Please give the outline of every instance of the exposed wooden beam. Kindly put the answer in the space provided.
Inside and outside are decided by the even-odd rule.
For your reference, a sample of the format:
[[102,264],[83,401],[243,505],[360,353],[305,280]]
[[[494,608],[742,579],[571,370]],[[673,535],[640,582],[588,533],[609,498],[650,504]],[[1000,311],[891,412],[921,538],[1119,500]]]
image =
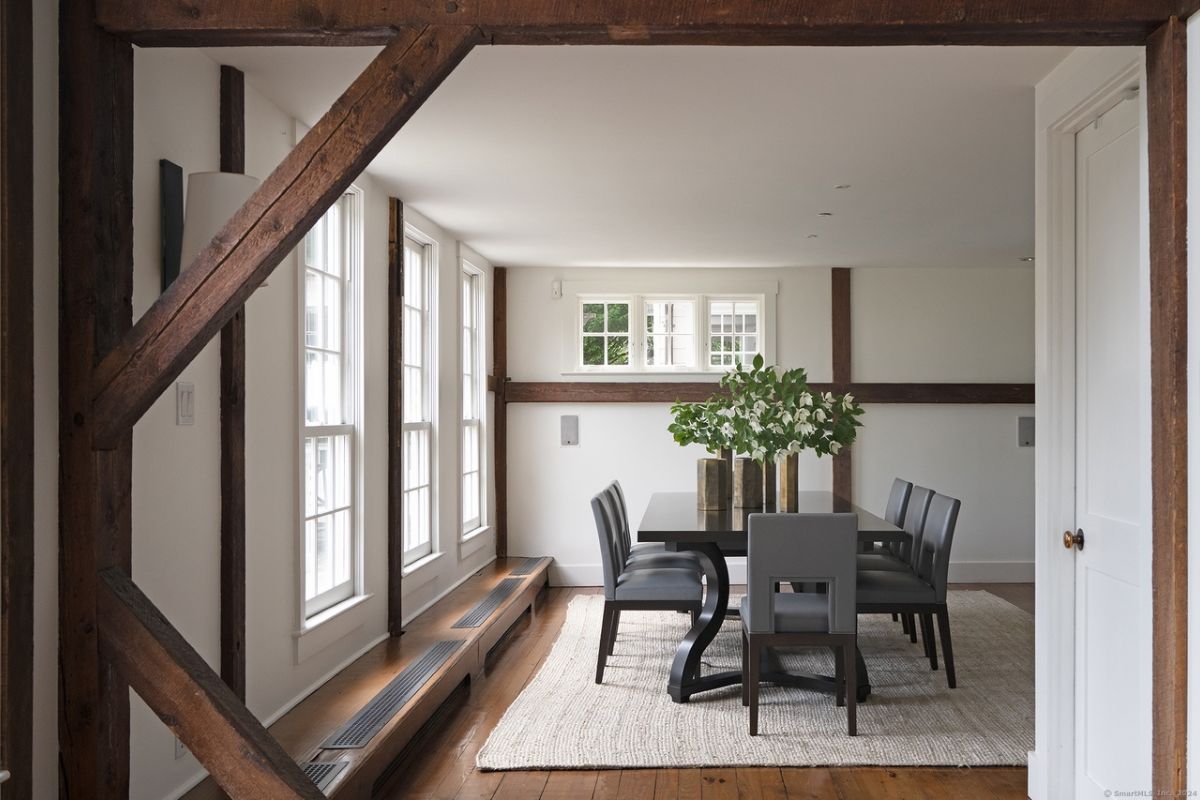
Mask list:
[[[244,701],[246,689],[245,621],[246,613],[246,521],[245,450],[246,330],[245,309],[242,305],[220,332],[221,541],[220,567],[221,676],[236,696]],[[235,68],[222,64],[220,71],[219,127],[221,172],[241,173],[245,171],[245,125],[244,74]]]
[[95,447],[108,448],[124,434],[269,274],[478,41],[478,31],[465,26],[431,26],[423,30],[402,32],[385,48],[152,307],[94,372]]
[[233,798],[321,799],[323,795],[229,688],[125,574],[114,568],[100,572],[98,606],[105,620],[100,633],[105,653],[117,663],[130,685],[210,773],[214,780]]
[[251,4],[238,0],[194,0],[188,3],[148,3],[137,0],[97,0],[97,16],[102,26],[141,45],[188,46],[271,44],[365,44],[386,42],[395,31],[435,24],[479,26],[494,43],[570,43],[819,44],[842,45],[889,44],[1050,44],[1063,45],[1142,44],[1153,29],[1191,3],[1178,0],[1063,0],[1033,4],[1025,0],[893,0],[884,7],[825,0],[726,0],[722,2],[597,0],[587,3],[566,3],[549,0],[482,0],[475,2],[408,0],[381,0],[371,3],[348,3],[343,0],[265,0]]
[[[721,391],[715,382],[508,382],[504,389],[507,403],[653,403],[700,402]],[[815,383],[811,386],[818,391],[852,392],[859,402],[887,404],[1032,404],[1034,400],[1034,384],[950,383],[887,383],[833,384]]]
[[0,446],[5,467],[0,475],[0,648],[0,764],[12,774],[3,789],[6,800],[31,800],[33,793],[32,741],[33,737],[34,446],[33,185],[33,41],[31,0],[13,0],[0,5],[0,231],[0,384]]
[[400,636],[403,632],[402,584],[403,562],[403,341],[404,287],[404,233],[403,206],[400,199],[389,197],[388,258],[388,510],[388,629],[391,636]]
[[494,393],[494,443],[495,479],[494,477],[496,546],[497,558],[507,557],[508,526],[507,467],[507,405],[511,400],[508,389],[512,386],[507,377],[507,268],[495,267],[493,271],[493,357],[492,374],[489,378],[489,387]]
[[1150,216],[1151,365],[1153,577],[1153,724],[1152,755],[1153,790],[1165,796],[1186,793],[1187,687],[1188,386],[1187,317],[1187,76],[1186,26],[1180,19],[1173,19],[1154,32],[1146,47]]
[[[831,336],[833,381],[839,385],[849,385],[852,380],[852,359],[851,336],[852,313],[851,270],[847,268],[832,268],[831,273]],[[847,500],[853,500],[852,448],[846,448],[833,457],[833,493]]]
[[59,246],[60,280],[59,358],[60,403],[59,516],[59,699],[60,795],[65,798],[126,798],[129,785],[129,708],[127,684],[108,658],[99,652],[98,630],[104,623],[96,608],[97,571],[111,566],[129,570],[131,558],[131,514],[132,434],[128,429],[113,437],[110,452],[94,453],[91,378],[98,359],[128,331],[132,318],[133,48],[95,27],[91,0],[64,0],[60,6],[59,73]]

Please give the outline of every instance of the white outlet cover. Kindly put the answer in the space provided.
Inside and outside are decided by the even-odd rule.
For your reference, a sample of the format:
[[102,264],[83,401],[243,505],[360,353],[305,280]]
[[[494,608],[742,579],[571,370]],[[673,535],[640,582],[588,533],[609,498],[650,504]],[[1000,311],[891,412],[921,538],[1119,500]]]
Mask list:
[[177,426],[190,426],[195,424],[195,388],[192,382],[178,382],[176,386]]

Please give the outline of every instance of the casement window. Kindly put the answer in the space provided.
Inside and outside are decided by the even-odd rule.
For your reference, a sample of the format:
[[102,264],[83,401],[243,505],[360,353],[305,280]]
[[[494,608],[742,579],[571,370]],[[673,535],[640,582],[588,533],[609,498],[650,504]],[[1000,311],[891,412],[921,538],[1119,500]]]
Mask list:
[[461,500],[462,534],[466,536],[483,527],[484,492],[483,469],[483,404],[486,378],[483,363],[484,346],[483,329],[483,294],[484,278],[481,272],[468,262],[463,261],[461,289],[462,400],[462,422],[461,435],[462,451]]
[[432,342],[433,320],[433,279],[434,245],[406,235],[404,245],[403,373],[402,473],[403,507],[403,561],[406,566],[434,552],[432,531],[434,426],[433,421],[434,395],[434,371]]
[[358,587],[358,560],[361,547],[360,505],[357,490],[359,474],[358,462],[360,373],[358,368],[360,328],[358,293],[362,234],[357,193],[345,193],[306,235],[302,249],[302,307],[303,416],[300,433],[303,458],[303,578],[305,619],[313,616],[354,595]]
[[565,371],[600,372],[702,373],[727,371],[737,364],[749,365],[756,354],[772,357],[764,316],[767,307],[765,295],[654,295],[606,296],[579,294],[578,312],[573,322],[577,356],[564,367]]

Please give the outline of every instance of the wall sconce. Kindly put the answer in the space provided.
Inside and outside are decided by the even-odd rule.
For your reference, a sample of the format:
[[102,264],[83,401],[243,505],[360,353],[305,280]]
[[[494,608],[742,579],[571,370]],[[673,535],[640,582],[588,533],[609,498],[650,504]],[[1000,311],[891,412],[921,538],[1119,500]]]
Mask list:
[[160,163],[162,291],[166,290],[182,269],[186,268],[261,184],[257,178],[238,173],[208,172],[191,173],[188,179],[186,208],[183,202],[183,177],[181,167],[163,159]]

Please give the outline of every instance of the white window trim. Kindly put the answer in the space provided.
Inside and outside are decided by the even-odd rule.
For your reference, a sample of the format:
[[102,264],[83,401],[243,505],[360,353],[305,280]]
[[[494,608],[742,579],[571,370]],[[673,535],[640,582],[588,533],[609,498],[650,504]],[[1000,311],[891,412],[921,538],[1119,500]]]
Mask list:
[[[562,286],[562,353],[559,371],[565,376],[620,378],[653,375],[676,380],[699,377],[717,380],[728,368],[709,366],[709,340],[708,308],[711,301],[734,300],[759,302],[761,313],[759,350],[768,364],[776,361],[776,310],[779,285],[777,281],[751,280],[733,284],[726,278],[712,278],[681,272],[679,276],[629,280],[619,284],[613,281],[563,281]],[[666,298],[695,301],[694,357],[692,367],[649,367],[645,365],[645,302]],[[580,316],[583,302],[631,302],[631,362],[629,366],[591,366],[582,364],[582,335]]]
[[426,356],[424,376],[429,407],[429,420],[424,422],[401,422],[402,431],[422,429],[429,431],[429,518],[430,534],[428,550],[423,549],[402,552],[402,578],[436,562],[443,553],[439,532],[439,418],[439,339],[438,334],[440,305],[438,301],[440,265],[440,241],[406,220],[404,227],[404,239],[411,239],[427,248],[427,279],[424,283],[426,295]]
[[[489,522],[487,505],[489,473],[487,459],[487,370],[486,363],[487,337],[485,312],[488,285],[486,273],[466,258],[459,256],[459,297],[458,310],[461,315],[461,293],[468,275],[474,278],[476,291],[474,299],[476,320],[476,341],[473,350],[475,361],[473,373],[475,377],[475,398],[476,416],[473,422],[478,431],[477,439],[478,451],[476,455],[479,480],[477,502],[479,515],[473,520],[463,519],[463,466],[461,462],[467,422],[461,409],[463,371],[461,363],[459,371],[460,384],[459,401],[460,406],[458,492],[459,539],[464,542],[487,530]],[[466,329],[460,317],[458,327],[460,339],[458,352],[461,360]]]
[[[369,597],[365,583],[364,552],[364,482],[360,477],[365,467],[362,443],[365,416],[363,382],[363,248],[365,213],[363,191],[352,185],[342,194],[352,196],[351,217],[347,224],[355,233],[350,238],[350,266],[345,288],[348,293],[351,320],[343,319],[343,335],[350,348],[352,366],[345,376],[348,386],[344,387],[354,422],[348,425],[312,426],[306,424],[305,345],[305,265],[302,242],[295,251],[297,280],[296,303],[297,310],[296,353],[299,382],[297,394],[297,480],[299,509],[295,566],[298,631],[303,633],[328,623]],[[349,491],[352,499],[351,530],[353,557],[350,592],[332,590],[309,601],[306,597],[306,573],[305,442],[310,436],[327,434],[350,434],[350,459],[351,471]],[[335,594],[335,599],[326,606],[310,611],[320,600],[330,600]]]

